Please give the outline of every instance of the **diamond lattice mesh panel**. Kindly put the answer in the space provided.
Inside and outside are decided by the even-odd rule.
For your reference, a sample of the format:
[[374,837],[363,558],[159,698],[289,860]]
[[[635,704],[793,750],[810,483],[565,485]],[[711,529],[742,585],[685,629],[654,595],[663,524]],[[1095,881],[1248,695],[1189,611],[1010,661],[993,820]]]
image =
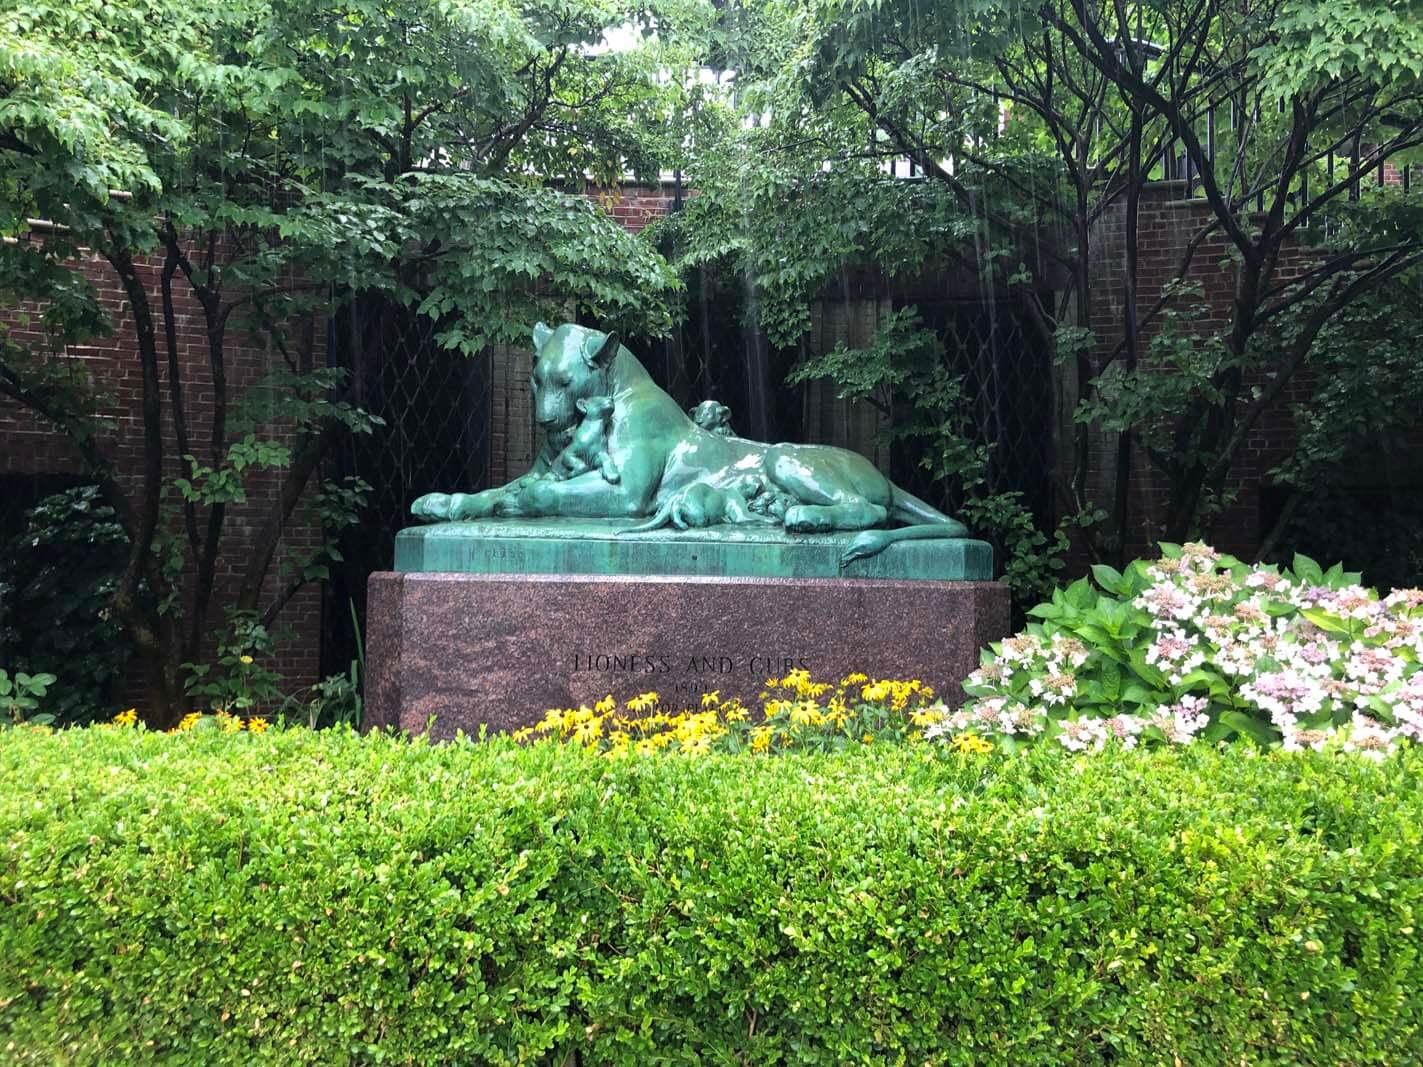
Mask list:
[[[1048,528],[1053,520],[1052,485],[1052,369],[1049,354],[1016,314],[1006,306],[991,302],[916,302],[922,322],[943,340],[945,365],[961,377],[974,440],[989,446],[988,488],[992,492],[1020,491],[1041,528]],[[935,479],[923,465],[924,443],[911,440],[898,443],[893,454],[892,475],[900,485],[952,513],[962,501],[950,482]]]
[[373,488],[360,525],[342,538],[343,561],[327,584],[322,671],[341,671],[356,656],[351,611],[364,623],[365,586],[370,573],[391,568],[395,533],[411,523],[409,504],[425,492],[479,490],[489,484],[490,440],[490,364],[485,356],[466,356],[443,348],[435,341],[439,323],[378,300],[359,300],[332,320],[331,363],[349,368],[356,402],[384,421],[372,434],[346,439],[336,451],[327,476],[360,476]]

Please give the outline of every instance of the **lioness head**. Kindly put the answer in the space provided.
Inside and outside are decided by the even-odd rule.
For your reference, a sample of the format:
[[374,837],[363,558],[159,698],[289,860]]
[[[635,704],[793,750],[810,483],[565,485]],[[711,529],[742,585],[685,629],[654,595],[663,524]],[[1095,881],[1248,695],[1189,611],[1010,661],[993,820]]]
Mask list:
[[569,323],[552,330],[541,321],[532,328],[536,359],[531,376],[535,420],[546,434],[555,435],[572,429],[580,420],[579,401],[608,395],[608,369],[620,345],[616,333],[605,334]]

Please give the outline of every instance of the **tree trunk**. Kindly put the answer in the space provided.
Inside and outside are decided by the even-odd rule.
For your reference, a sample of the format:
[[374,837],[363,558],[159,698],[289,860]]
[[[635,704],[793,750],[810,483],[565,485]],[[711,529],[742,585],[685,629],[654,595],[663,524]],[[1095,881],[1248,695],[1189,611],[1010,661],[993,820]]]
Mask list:
[[157,338],[147,293],[128,250],[114,245],[104,253],[120,279],[129,303],[142,371],[143,460],[139,502],[130,534],[129,556],[112,601],[112,610],[125,624],[148,681],[148,704],[143,710],[146,723],[157,728],[170,728],[187,708],[179,679],[178,644],[172,615],[156,612],[141,594],[144,580],[149,579],[152,594],[157,594],[159,577],[153,564],[153,544],[158,529],[163,473],[162,413]]

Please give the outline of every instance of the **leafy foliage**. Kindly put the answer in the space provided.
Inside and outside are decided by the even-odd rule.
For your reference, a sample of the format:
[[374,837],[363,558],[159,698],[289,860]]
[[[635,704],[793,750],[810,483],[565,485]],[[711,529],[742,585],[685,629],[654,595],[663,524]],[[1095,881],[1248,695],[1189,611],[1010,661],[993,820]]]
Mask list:
[[772,1064],[971,1062],[1029,1067],[1098,1062],[1401,1063],[1423,1055],[1423,973],[1414,932],[1423,903],[1423,807],[1417,751],[1374,762],[1308,753],[1113,750],[1089,758],[1046,747],[1011,759],[888,748],[834,756],[599,759],[568,746],[415,742],[336,731],[158,733],[99,728],[54,733],[11,731],[0,749],[0,1019],[0,1038],[17,1062],[48,1061],[62,1043],[70,1062],[411,1062],[696,1063],[712,1059]]
[[[887,280],[923,269],[961,277],[960,290],[1009,305],[1056,350],[1064,370],[1054,383],[1064,410],[1076,408],[1078,424],[1057,450],[1072,461],[1055,487],[1065,513],[1095,522],[1086,543],[1096,557],[1121,562],[1143,525],[1159,524],[1173,541],[1205,532],[1230,498],[1234,470],[1253,429],[1330,343],[1324,332],[1357,300],[1423,261],[1417,200],[1378,190],[1370,179],[1386,164],[1416,163],[1423,140],[1423,55],[1415,0],[1336,4],[1315,0],[1130,3],[998,0],[930,5],[904,0],[828,0],[795,5],[752,3],[726,21],[727,49],[737,67],[737,117],[720,121],[721,138],[693,144],[692,176],[701,191],[675,226],[687,264],[721,263],[756,286],[753,313],[774,343],[791,348],[805,338],[812,304],[849,272],[869,272]],[[1142,204],[1153,183],[1187,177],[1198,207],[1180,214],[1182,233],[1167,252],[1150,247]],[[1164,515],[1134,516],[1130,484],[1137,452],[1144,451],[1168,490]],[[1231,275],[1233,297],[1206,310],[1192,279],[1220,270]],[[1088,465],[1114,437],[1118,463],[1108,479],[1089,477]],[[867,374],[843,358],[824,366],[854,388]],[[1227,253],[1208,264],[1198,252],[1222,237]],[[1164,287],[1143,267],[1168,260]],[[894,166],[915,168],[913,180],[889,176]]]
[[362,722],[364,705],[360,684],[360,675],[357,663],[353,662],[347,675],[330,675],[313,686],[304,708],[306,726],[311,729],[338,727],[359,728]]
[[44,703],[45,713],[61,724],[84,723],[109,711],[127,671],[128,649],[119,621],[112,616],[110,605],[126,553],[127,538],[111,507],[103,502],[94,486],[83,486],[46,498],[27,513],[26,527],[0,552],[0,661],[51,678]]
[[[44,341],[33,345],[0,334],[0,392],[66,431],[126,529],[131,553],[112,603],[155,685],[147,705],[154,721],[170,726],[184,710],[179,665],[200,658],[233,509],[247,503],[253,473],[276,472],[278,488],[241,566],[236,606],[270,622],[300,582],[320,578],[332,552],[290,561],[273,601],[262,599],[284,527],[337,435],[368,432],[375,422],[355,405],[356,383],[318,365],[313,321],[355,295],[403,305],[439,322],[441,343],[472,355],[523,334],[535,318],[581,315],[654,334],[667,329],[676,277],[656,252],[579,194],[628,171],[653,175],[679,143],[681,83],[661,75],[686,57],[678,41],[705,19],[697,2],[487,4],[470,0],[201,0],[27,1],[0,25],[0,294],[37,306]],[[108,442],[93,431],[99,402],[64,351],[114,326],[80,262],[97,255],[122,292],[143,375],[143,480],[120,483]],[[178,293],[197,303],[211,381],[212,412],[199,427],[184,407]],[[229,350],[235,338],[278,355],[287,368],[243,394]],[[335,486],[317,503],[324,519],[352,514],[361,489]],[[139,265],[149,254],[162,260],[157,284]],[[165,480],[164,455],[181,457],[181,474]],[[630,29],[630,47],[611,47],[605,37]]]
[[37,713],[41,701],[46,697],[48,689],[58,679],[52,674],[32,675],[19,671],[12,677],[5,669],[0,669],[0,708],[5,714],[0,720],[0,728],[11,728],[22,724],[47,727],[53,723],[54,715]]
[[257,711],[271,711],[282,704],[281,677],[270,665],[258,660],[270,660],[275,650],[274,637],[253,612],[231,611],[226,627],[218,638],[216,664],[190,663],[184,665],[189,675],[187,690],[193,696],[201,699],[207,708],[245,716]]
[[1417,82],[1423,75],[1423,14],[1416,0],[1287,0],[1276,7],[1277,37],[1259,48],[1257,58],[1263,62],[1267,85],[1280,97],[1314,88],[1321,75],[1334,79],[1357,72],[1380,84]]
[[1309,363],[1319,381],[1308,403],[1297,405],[1294,412],[1298,442],[1292,455],[1271,474],[1274,480],[1303,492],[1319,491],[1338,482],[1362,452],[1388,451],[1415,426],[1417,413],[1423,409],[1423,367],[1416,355],[1417,337],[1423,333],[1423,272],[1414,272],[1364,295],[1323,330]]

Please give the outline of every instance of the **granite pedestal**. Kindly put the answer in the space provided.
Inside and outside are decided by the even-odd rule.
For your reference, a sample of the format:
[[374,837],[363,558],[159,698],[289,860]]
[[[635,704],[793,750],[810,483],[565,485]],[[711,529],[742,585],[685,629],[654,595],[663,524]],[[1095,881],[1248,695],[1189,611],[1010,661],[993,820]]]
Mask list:
[[923,541],[894,544],[878,556],[841,565],[839,557],[849,539],[844,535],[794,536],[775,530],[696,531],[618,536],[615,523],[587,520],[569,537],[567,524],[509,522],[443,524],[403,531],[397,541],[397,572],[372,575],[368,601],[366,726],[430,732],[437,737],[530,725],[548,710],[657,690],[665,705],[698,706],[703,693],[715,690],[754,703],[766,679],[800,667],[828,681],[856,671],[878,678],[921,678],[953,701],[962,697],[957,684],[978,664],[979,648],[1008,633],[1009,609],[1007,587],[992,581],[990,546],[974,541]]

